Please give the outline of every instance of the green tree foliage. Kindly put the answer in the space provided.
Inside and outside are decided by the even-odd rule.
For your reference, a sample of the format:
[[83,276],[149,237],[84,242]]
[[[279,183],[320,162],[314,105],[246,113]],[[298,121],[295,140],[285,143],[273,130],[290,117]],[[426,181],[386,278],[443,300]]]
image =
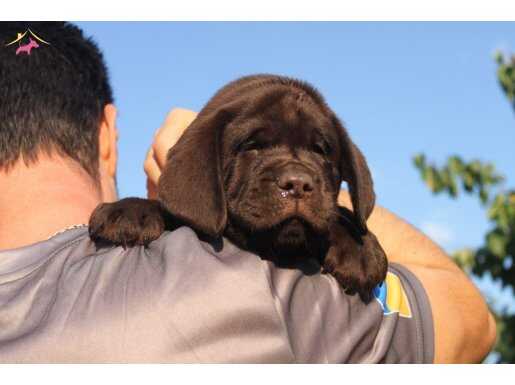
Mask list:
[[[453,259],[467,272],[478,277],[489,275],[505,287],[515,288],[515,189],[506,189],[503,176],[496,171],[494,165],[477,160],[467,161],[456,155],[449,157],[444,166],[438,167],[428,162],[424,154],[417,154],[413,159],[414,165],[419,171],[422,178],[432,192],[436,194],[443,193],[455,198],[464,193],[477,196],[484,208],[492,228],[485,234],[483,243],[480,247],[458,250],[453,253]],[[496,312],[495,316],[497,321],[498,335],[495,350],[498,354],[499,362],[508,363],[515,363],[515,315],[502,308]],[[501,54],[496,54],[496,61],[498,66],[497,77],[500,85],[515,110],[515,55],[509,59]]]
[[498,71],[497,73],[499,82],[503,90],[508,98],[511,102],[515,109],[515,55],[508,59],[500,53],[496,53],[496,59],[498,66]]

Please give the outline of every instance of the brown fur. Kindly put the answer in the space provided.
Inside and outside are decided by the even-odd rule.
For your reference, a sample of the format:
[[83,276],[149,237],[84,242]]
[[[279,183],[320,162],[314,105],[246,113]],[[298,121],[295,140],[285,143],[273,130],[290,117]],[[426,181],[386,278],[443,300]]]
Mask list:
[[[90,221],[91,238],[125,245],[146,244],[160,236],[163,231],[184,224],[211,238],[226,237],[242,248],[249,250],[282,266],[300,267],[315,261],[313,272],[324,271],[333,275],[350,294],[358,292],[364,301],[370,300],[372,289],[385,278],[387,266],[386,256],[374,235],[367,230],[366,221],[374,206],[375,198],[370,173],[364,157],[351,140],[339,120],[316,90],[304,82],[274,75],[257,75],[239,79],[222,88],[201,111],[174,147],[169,150],[167,163],[159,181],[159,202],[130,198],[97,207]],[[354,212],[337,206],[337,197],[342,180],[348,183]]]

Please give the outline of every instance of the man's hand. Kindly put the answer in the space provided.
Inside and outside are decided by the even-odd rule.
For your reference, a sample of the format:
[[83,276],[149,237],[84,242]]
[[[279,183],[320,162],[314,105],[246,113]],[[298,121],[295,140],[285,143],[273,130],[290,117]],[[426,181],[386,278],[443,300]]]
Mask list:
[[157,183],[162,170],[165,164],[168,151],[178,140],[184,131],[198,114],[190,110],[179,108],[175,108],[170,111],[161,127],[154,133],[154,140],[147,154],[144,164],[144,169],[147,176],[147,195],[149,199],[157,199]]

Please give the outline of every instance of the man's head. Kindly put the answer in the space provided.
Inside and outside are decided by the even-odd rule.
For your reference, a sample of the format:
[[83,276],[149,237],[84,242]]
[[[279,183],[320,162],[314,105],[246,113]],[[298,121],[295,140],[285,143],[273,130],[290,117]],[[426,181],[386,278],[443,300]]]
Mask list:
[[[58,156],[75,161],[91,178],[100,191],[110,190],[107,185],[111,184],[113,191],[116,166],[116,110],[113,105],[113,97],[106,67],[101,53],[93,41],[85,37],[80,29],[66,22],[0,22],[0,169],[7,173],[20,159],[28,166],[36,164],[41,155]],[[38,48],[34,45],[29,53],[19,49],[32,40],[38,43]]]
[[220,235],[228,224],[230,231],[236,230],[248,242],[255,242],[254,249],[266,244],[283,255],[289,251],[299,252],[327,233],[337,214],[336,199],[343,179],[349,184],[357,228],[366,233],[366,221],[374,205],[374,195],[371,178],[365,159],[349,138],[340,122],[315,89],[300,81],[272,75],[262,75],[240,79],[224,87],[203,109],[175,146],[170,149],[167,163],[159,182],[159,197],[170,212],[208,234]]

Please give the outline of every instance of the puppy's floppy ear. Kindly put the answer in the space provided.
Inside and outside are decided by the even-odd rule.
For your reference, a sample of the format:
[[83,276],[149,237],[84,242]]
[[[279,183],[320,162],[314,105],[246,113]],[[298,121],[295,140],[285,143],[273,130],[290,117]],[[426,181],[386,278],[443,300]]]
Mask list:
[[195,228],[213,237],[218,237],[223,233],[227,222],[227,212],[225,195],[222,182],[221,159],[221,144],[224,128],[233,115],[230,108],[220,108],[201,111],[197,117],[185,131],[179,140],[169,151],[167,155],[167,161],[159,180],[158,187],[159,199],[171,214],[190,224]]
[[340,163],[340,167],[343,179],[347,182],[352,203],[354,214],[359,228],[362,233],[368,232],[366,221],[372,212],[375,202],[375,196],[371,174],[364,156],[350,138],[342,125],[335,116],[334,121],[337,127],[341,132],[342,153]]

